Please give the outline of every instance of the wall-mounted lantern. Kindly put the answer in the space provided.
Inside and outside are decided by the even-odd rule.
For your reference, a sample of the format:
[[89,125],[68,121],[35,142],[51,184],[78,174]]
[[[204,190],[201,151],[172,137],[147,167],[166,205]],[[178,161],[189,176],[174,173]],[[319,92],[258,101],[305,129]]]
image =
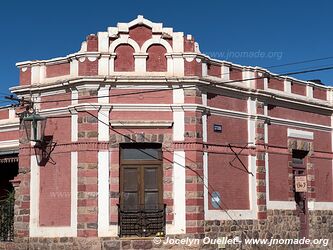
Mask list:
[[45,127],[47,118],[41,116],[34,111],[32,114],[29,114],[24,117],[23,118],[23,123],[27,138],[29,141],[38,142],[42,142],[44,137]]

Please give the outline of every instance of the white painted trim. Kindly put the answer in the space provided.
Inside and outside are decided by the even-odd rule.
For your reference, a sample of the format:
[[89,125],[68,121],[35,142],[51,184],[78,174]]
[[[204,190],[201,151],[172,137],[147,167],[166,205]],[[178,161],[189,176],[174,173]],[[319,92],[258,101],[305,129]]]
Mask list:
[[206,77],[208,74],[208,72],[207,63],[203,62],[202,65],[202,77]]
[[77,210],[78,190],[78,152],[71,152],[71,226],[74,238],[75,237],[77,236]]
[[222,64],[221,69],[221,78],[226,81],[229,81],[230,79],[230,68],[227,66]]
[[[173,140],[176,141],[182,141],[184,140],[185,126],[185,115],[184,110],[181,108],[184,104],[185,99],[184,89],[176,88],[174,89],[173,90],[173,103],[175,104],[179,104],[177,105],[181,107],[178,109],[172,108],[173,114]],[[180,86],[175,86],[178,87]]]
[[204,204],[205,218],[206,220],[206,211],[207,213],[209,209],[208,205],[209,201],[208,184],[208,152],[204,152],[203,155],[203,165],[204,183]]
[[[207,122],[207,115],[205,110],[202,114],[202,133],[203,141],[205,144],[208,140]],[[207,93],[202,93],[202,102],[203,106],[207,106]]]
[[39,227],[39,210],[40,188],[40,168],[38,165],[37,160],[35,155],[31,155],[31,161],[30,184],[30,212],[29,233],[29,237],[77,237],[77,152],[71,152],[71,226],[65,227]]
[[[234,219],[238,220],[253,219],[257,219],[258,206],[257,205],[256,174],[252,175],[249,174],[249,196],[250,210],[227,210],[228,214],[224,211],[220,210],[209,210],[208,207],[209,198],[208,193],[203,197],[207,197],[207,201],[205,198],[205,220],[230,220]],[[256,156],[248,155],[248,160],[249,172],[256,173]],[[203,165],[207,165],[207,169],[209,168],[207,163]],[[208,170],[206,170],[207,174],[208,176]],[[208,183],[205,184],[208,185]]]
[[176,141],[184,141],[185,125],[185,115],[183,111],[173,111],[173,140]]
[[287,130],[287,135],[288,137],[299,138],[313,140],[314,138],[314,133],[309,131],[298,130],[289,128]]
[[135,54],[136,53],[140,52],[140,47],[136,41],[128,37],[130,36],[127,35],[121,35],[120,38],[117,39],[110,44],[109,51],[110,53],[114,53],[116,48],[120,45],[122,44],[126,44],[131,46],[134,50]]
[[291,88],[291,81],[289,81],[285,79],[284,82],[284,92],[287,93],[291,94],[292,93]]
[[172,43],[173,51],[176,52],[180,53],[184,52],[184,33],[182,32],[175,32],[172,34],[173,38]]
[[147,50],[151,45],[156,44],[162,45],[165,49],[166,49],[167,53],[171,53],[173,50],[171,46],[167,41],[160,37],[154,36],[152,38],[144,42],[144,43],[141,48],[141,52],[143,53],[147,53]]
[[313,86],[309,85],[307,85],[306,88],[306,96],[309,98],[313,98]]
[[322,202],[308,201],[308,206],[309,210],[333,210],[333,202]]
[[263,77],[264,86],[264,90],[268,90],[268,79],[266,76],[264,79]]
[[110,213],[110,203],[109,199],[110,185],[109,173],[110,159],[110,151],[99,151],[98,154],[98,237],[106,237],[117,236],[117,233],[113,232],[110,227],[109,223]]
[[9,118],[10,120],[14,119],[18,119],[18,121],[20,120],[17,118],[16,117],[16,113],[15,108],[9,108]]
[[109,39],[108,32],[99,32],[97,33],[98,39],[98,51],[103,53],[107,53],[108,51],[109,43]]
[[[248,69],[244,69],[242,72],[242,79],[251,79],[255,78],[254,72]],[[251,88],[249,89],[254,89],[255,87],[255,80],[247,80],[242,82],[245,83],[246,87]]]
[[[269,126],[267,123],[264,123],[264,143],[268,144],[268,140]],[[264,106],[264,116],[268,117],[268,107],[266,103]]]
[[254,116],[256,116],[257,112],[257,107],[256,109],[257,102],[256,100],[252,100],[251,97],[249,97],[247,102],[248,112],[248,117],[249,115],[248,122],[248,140],[249,146],[254,146],[256,142],[256,120]]
[[[100,107],[103,108],[112,108],[113,111],[169,111],[173,110],[182,111],[202,111],[208,108],[202,105],[194,104],[132,104],[105,104],[101,105],[97,103],[82,103],[67,107],[51,109],[46,109],[41,111],[40,113],[46,116],[58,115],[63,114],[68,114],[69,110],[73,110],[74,106],[78,111],[95,110]],[[316,124],[284,119],[279,118],[269,117],[272,124],[291,126],[306,129],[311,129],[321,131],[331,131],[331,126],[321,125]],[[237,118],[248,119],[249,115],[248,113],[208,107],[211,114]],[[252,117],[255,119],[265,119],[267,116],[257,115]]]
[[40,95],[40,97],[51,96],[60,94],[64,94],[66,93],[66,89],[62,89],[60,90],[53,90],[45,92],[42,92]]
[[[73,110],[75,111],[71,111],[71,141],[73,142],[77,142],[78,140],[78,115],[74,108]],[[78,103],[78,90],[76,89],[72,89],[71,97],[72,101],[71,100],[72,105],[77,105]]]
[[109,60],[110,56],[108,55],[103,55],[99,58],[98,63],[98,75],[102,75],[106,76],[109,75]]
[[150,120],[148,121],[112,121],[111,123],[111,127],[116,128],[128,128],[126,127],[135,128],[168,128],[172,127],[173,123],[172,121],[162,121]]
[[[99,108],[98,106],[98,141],[109,141],[110,136],[109,125],[110,112],[110,108],[105,107]],[[102,87],[98,90],[98,103],[101,104],[108,104],[109,102],[109,96],[108,98],[109,93],[110,85]]]
[[71,116],[71,141],[73,142],[77,142],[78,140],[78,115],[77,113],[73,113]]
[[12,119],[0,120],[0,133],[3,132],[18,131],[19,129],[20,124],[19,123],[19,118],[16,118]]
[[186,234],[186,175],[185,151],[174,151],[173,158],[173,174],[172,178],[173,186],[173,190],[174,212],[174,217],[173,224],[167,227],[167,234]]
[[178,85],[180,86],[173,86],[174,90],[173,88],[173,103],[176,104],[183,104],[184,102],[184,89],[180,88],[182,86]]
[[31,68],[31,82],[32,84],[36,84],[40,83],[40,66],[38,65],[33,65]]
[[288,210],[295,210],[296,208],[296,203],[293,201],[271,201],[267,200],[267,209],[271,209]]
[[110,109],[100,109],[98,113],[98,141],[109,141],[110,136],[109,125],[109,117]]
[[73,77],[77,77],[79,74],[79,63],[77,59],[75,58],[73,58],[70,62],[70,75]]
[[0,141],[0,150],[9,148],[10,149],[15,148],[13,149],[18,149],[19,147],[19,140],[7,140],[3,141]]

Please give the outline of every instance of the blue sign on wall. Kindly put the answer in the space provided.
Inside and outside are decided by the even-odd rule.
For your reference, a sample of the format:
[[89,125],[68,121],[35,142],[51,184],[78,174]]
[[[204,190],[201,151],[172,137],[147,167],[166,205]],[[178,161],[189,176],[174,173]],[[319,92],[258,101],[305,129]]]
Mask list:
[[220,208],[221,204],[221,197],[219,192],[214,191],[213,193],[212,191],[211,199],[211,203],[214,208]]

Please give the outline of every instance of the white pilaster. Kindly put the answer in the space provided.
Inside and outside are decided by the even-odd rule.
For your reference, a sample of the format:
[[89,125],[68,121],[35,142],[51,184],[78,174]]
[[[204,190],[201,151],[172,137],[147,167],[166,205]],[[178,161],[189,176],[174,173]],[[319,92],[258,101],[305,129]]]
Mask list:
[[250,80],[245,80],[244,82],[248,88],[255,88],[255,82],[254,78],[255,78],[254,72],[248,69],[244,69],[242,72],[242,79],[248,79]]
[[[173,110],[173,140],[176,141],[182,141],[184,140],[185,126],[185,115],[183,110],[182,107],[174,107]],[[178,87],[181,87],[176,85],[174,90],[173,88],[173,103],[176,104],[183,104],[184,102],[184,89]]]
[[306,96],[310,98],[313,98],[313,86],[309,85],[307,85],[306,88]]
[[172,56],[173,58],[173,75],[176,76],[184,76],[184,59],[182,55],[174,55]]
[[[77,142],[78,140],[78,113],[74,110],[72,110],[71,113],[71,138],[72,142]],[[78,103],[78,90],[73,88],[71,91],[72,105],[77,105]]]
[[72,60],[70,62],[70,75],[73,77],[78,76],[79,68],[78,60],[74,58],[72,58]]
[[257,114],[256,109],[256,100],[252,100],[251,98],[252,97],[248,98],[248,105],[247,103],[248,108],[248,112],[249,116],[248,121],[248,142],[250,146],[253,145],[255,145],[256,129],[256,124],[255,115]]
[[111,56],[107,55],[101,55],[101,56],[98,61],[98,75],[102,75],[104,76],[109,75],[109,57]]
[[110,151],[99,151],[98,154],[98,237],[110,237],[117,236],[116,230],[111,226],[109,225],[110,211],[109,193],[110,191],[109,167],[110,163]]
[[224,65],[222,65],[221,68],[221,76],[223,80],[229,81],[230,79],[230,68],[228,66]]
[[202,63],[202,77],[208,76],[207,75],[208,71],[207,73],[208,70],[207,67],[207,63],[203,62]]
[[31,80],[32,84],[36,84],[40,83],[40,66],[38,65],[33,65],[31,68]]
[[167,63],[167,71],[168,75],[173,75],[174,73],[174,67],[173,62],[174,60],[172,56],[170,55],[166,55]]
[[173,47],[172,45],[173,48],[173,52],[177,53],[181,53],[184,52],[184,36],[183,32],[174,32],[173,35],[173,40],[172,38],[173,44],[172,43]]
[[98,51],[102,53],[108,53],[109,47],[109,39],[108,32],[99,32],[97,33],[98,39]]
[[[202,128],[203,142],[206,143],[207,141],[207,114],[205,113],[203,113],[202,118]],[[202,103],[204,107],[207,107],[207,93],[203,93],[202,96]]]
[[268,88],[268,79],[266,76],[264,79],[263,77],[264,85],[264,90],[267,90]]
[[[109,117],[110,109],[109,107],[105,108],[102,105],[98,112],[98,141],[109,141],[109,133],[110,135],[109,128]],[[98,89],[98,103],[101,105],[110,103],[109,102],[109,92],[110,86],[105,86]]]
[[284,92],[287,93],[291,93],[291,81],[285,80],[284,81]]
[[173,189],[174,211],[174,220],[172,225],[167,226],[167,234],[186,234],[186,195],[185,188],[186,180],[185,169],[186,171],[185,164],[185,151],[174,151],[174,155],[173,157],[174,161],[173,166],[173,178],[172,176],[173,184]]
[[146,71],[146,62],[148,55],[147,53],[134,53],[135,65],[135,72],[140,73],[145,73]]
[[39,74],[39,82],[42,83],[43,83],[46,77],[46,66],[44,65],[40,65]]
[[112,53],[110,54],[109,63],[109,74],[113,73],[115,68],[115,63],[116,53]]

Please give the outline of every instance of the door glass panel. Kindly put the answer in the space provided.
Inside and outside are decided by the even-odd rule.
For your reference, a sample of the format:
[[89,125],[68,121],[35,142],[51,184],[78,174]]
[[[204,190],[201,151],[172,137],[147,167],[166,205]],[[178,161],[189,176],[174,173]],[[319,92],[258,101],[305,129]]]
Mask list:
[[138,196],[137,192],[124,192],[123,206],[126,210],[130,210],[132,209],[134,210],[138,208]]
[[127,160],[160,160],[160,151],[159,149],[147,148],[126,148],[122,149],[122,159]]
[[149,168],[145,167],[144,172],[144,185],[145,191],[147,191],[151,190],[156,191],[158,189],[157,176],[157,168]]
[[145,192],[145,208],[155,208],[157,206],[158,202],[158,192]]
[[136,168],[132,168],[124,167],[123,169],[123,173],[124,191],[138,191],[138,169]]

